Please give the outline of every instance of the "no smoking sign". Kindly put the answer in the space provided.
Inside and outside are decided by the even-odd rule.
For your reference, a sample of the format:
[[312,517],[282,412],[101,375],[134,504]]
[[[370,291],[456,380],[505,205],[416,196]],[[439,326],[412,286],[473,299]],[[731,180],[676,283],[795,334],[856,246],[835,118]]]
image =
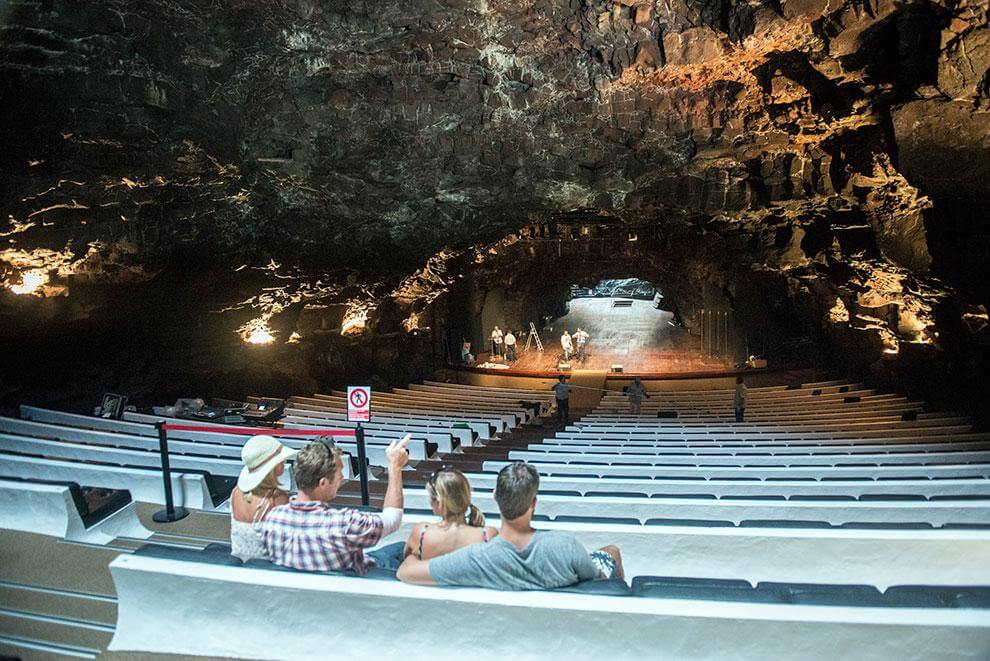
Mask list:
[[370,386],[349,386],[347,393],[348,414],[347,421],[370,421],[371,390]]

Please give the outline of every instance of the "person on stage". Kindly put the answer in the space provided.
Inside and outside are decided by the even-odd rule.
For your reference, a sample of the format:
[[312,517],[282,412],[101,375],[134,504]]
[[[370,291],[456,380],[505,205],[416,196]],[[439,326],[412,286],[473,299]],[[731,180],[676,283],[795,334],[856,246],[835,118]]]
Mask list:
[[498,357],[502,357],[503,341],[503,333],[496,324],[491,334],[492,352],[491,354],[493,358]]
[[573,337],[573,339],[576,344],[576,354],[579,361],[583,363],[586,358],[586,345],[590,337],[590,335],[579,326]]
[[504,345],[506,353],[506,359],[513,362],[517,360],[516,349],[516,338],[511,329],[509,329],[504,338]]
[[564,329],[561,339],[561,345],[563,350],[564,362],[569,361],[573,350],[572,338],[568,331]]

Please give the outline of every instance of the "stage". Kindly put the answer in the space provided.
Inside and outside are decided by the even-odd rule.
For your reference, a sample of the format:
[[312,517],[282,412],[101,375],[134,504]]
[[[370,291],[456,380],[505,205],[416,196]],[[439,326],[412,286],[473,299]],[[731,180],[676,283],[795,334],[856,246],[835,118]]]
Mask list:
[[[565,329],[573,335],[578,326],[590,334],[584,361],[573,356],[570,362],[572,370],[609,370],[613,364],[621,364],[625,373],[662,374],[678,374],[733,371],[732,360],[703,356],[700,338],[691,336],[686,330],[673,324],[674,314],[653,308],[652,301],[609,298],[580,298],[571,300],[569,313],[554,321],[549,331],[539,331],[545,350],[539,353],[533,341],[528,350],[524,350],[527,335],[517,335],[518,360],[512,362],[496,359],[494,370],[504,370],[506,366],[513,373],[540,373],[555,372],[563,357],[560,338]],[[479,355],[479,367],[489,359],[489,353]],[[616,301],[626,302],[614,307]]]

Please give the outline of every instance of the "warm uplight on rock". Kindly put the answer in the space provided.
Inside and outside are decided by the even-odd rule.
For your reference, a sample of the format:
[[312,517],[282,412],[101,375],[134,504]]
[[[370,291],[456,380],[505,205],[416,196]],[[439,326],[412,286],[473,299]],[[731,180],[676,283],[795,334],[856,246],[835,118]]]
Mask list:
[[365,308],[350,308],[345,316],[341,326],[341,335],[359,335],[364,332],[368,318],[368,310]]
[[32,270],[22,273],[22,283],[10,286],[10,291],[15,294],[22,295],[32,294],[37,295],[41,295],[40,289],[48,282],[49,278],[48,274],[41,270]]
[[268,318],[263,316],[252,320],[237,330],[244,342],[249,344],[264,345],[273,343],[275,340],[274,334],[268,326]]
[[842,299],[837,297],[835,305],[830,310],[829,314],[830,318],[833,323],[848,323],[850,320],[849,311]]

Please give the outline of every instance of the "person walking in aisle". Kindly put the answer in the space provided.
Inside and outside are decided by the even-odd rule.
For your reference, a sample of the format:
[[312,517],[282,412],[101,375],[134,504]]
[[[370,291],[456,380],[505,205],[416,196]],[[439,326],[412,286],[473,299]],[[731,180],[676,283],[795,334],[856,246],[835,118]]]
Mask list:
[[569,396],[571,387],[567,385],[565,376],[562,375],[558,377],[558,382],[550,389],[554,391],[556,403],[558,423],[566,424],[568,422],[569,408]]
[[747,388],[742,377],[741,376],[736,378],[736,384],[734,398],[735,418],[736,422],[741,422],[744,420],[744,416],[747,400]]
[[640,378],[636,377],[630,385],[626,389],[626,393],[629,400],[630,413],[634,415],[640,415],[642,402],[643,398],[651,398]]

